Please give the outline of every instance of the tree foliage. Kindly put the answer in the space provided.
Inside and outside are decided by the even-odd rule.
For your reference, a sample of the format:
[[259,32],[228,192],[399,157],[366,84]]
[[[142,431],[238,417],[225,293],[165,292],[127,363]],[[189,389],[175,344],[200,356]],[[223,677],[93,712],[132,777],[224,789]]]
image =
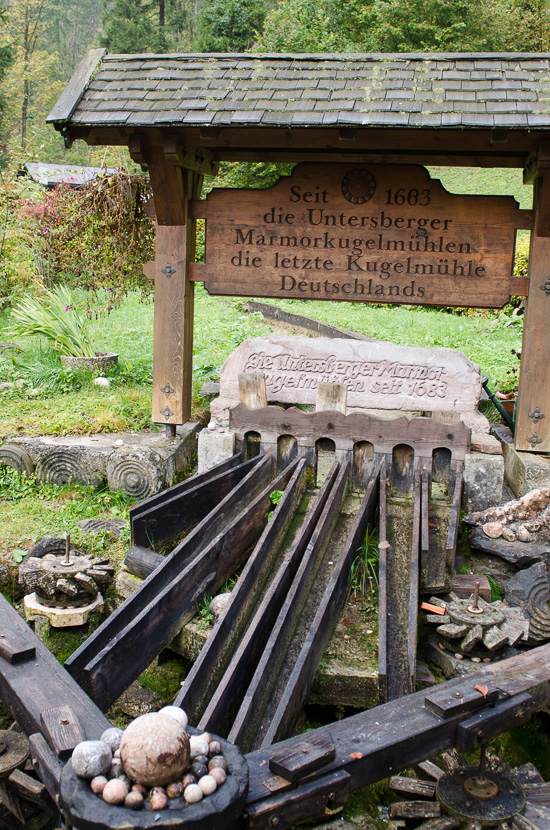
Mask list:
[[263,24],[266,12],[263,0],[206,0],[198,15],[198,38],[195,45],[197,51],[212,52],[243,52],[248,50],[254,42]]
[[162,53],[167,51],[168,43],[163,27],[159,25],[159,7],[157,3],[146,0],[115,0],[114,4],[103,19],[104,33],[100,39],[100,44],[115,53],[140,53],[145,52]]
[[347,32],[343,29],[342,22],[337,12],[337,6],[332,0],[282,0],[267,15],[263,31],[254,45],[253,52],[307,53],[337,52],[347,50],[349,44]]

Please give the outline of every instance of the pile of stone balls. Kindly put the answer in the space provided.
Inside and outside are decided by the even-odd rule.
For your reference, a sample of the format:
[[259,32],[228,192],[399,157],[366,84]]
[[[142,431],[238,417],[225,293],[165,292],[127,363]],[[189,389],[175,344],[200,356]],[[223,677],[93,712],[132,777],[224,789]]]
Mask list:
[[115,727],[106,730],[99,741],[83,741],[76,746],[72,754],[72,767],[77,776],[90,780],[91,790],[109,804],[122,806],[135,810],[150,809],[155,811],[165,809],[171,799],[179,799],[182,806],[195,803],[212,794],[225,782],[229,766],[222,752],[220,744],[207,733],[189,737],[187,731],[187,716],[181,708],[168,706],[155,713],[150,713],[137,718],[123,731]]

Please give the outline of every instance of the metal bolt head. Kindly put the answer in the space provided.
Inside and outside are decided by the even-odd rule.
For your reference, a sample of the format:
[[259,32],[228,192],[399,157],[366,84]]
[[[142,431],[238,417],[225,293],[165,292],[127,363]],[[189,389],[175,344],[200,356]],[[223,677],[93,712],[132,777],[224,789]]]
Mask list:
[[452,696],[459,699],[463,697],[463,695],[460,691],[456,691],[452,693]]
[[270,826],[275,827],[279,826],[279,817],[275,815],[272,815],[269,821]]

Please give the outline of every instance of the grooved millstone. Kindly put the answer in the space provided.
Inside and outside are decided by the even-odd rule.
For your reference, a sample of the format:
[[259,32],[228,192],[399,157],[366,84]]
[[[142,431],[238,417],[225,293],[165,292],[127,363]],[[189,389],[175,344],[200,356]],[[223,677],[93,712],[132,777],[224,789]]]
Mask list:
[[486,800],[475,799],[467,794],[464,788],[464,783],[469,779],[478,775],[478,769],[470,767],[456,770],[445,775],[438,781],[436,789],[436,797],[448,813],[461,818],[477,821],[484,827],[491,827],[507,821],[520,812],[525,804],[525,796],[521,787],[513,780],[504,774],[490,770],[483,770],[483,777],[497,785],[498,793],[494,798]]
[[19,474],[24,473],[31,475],[34,471],[34,464],[31,458],[24,448],[14,445],[5,444],[0,447],[0,466],[8,466],[14,468]]
[[165,477],[164,464],[162,457],[155,451],[141,447],[128,449],[122,448],[113,452],[107,462],[107,474],[110,491],[120,490],[127,496],[143,499],[160,492],[164,484]]

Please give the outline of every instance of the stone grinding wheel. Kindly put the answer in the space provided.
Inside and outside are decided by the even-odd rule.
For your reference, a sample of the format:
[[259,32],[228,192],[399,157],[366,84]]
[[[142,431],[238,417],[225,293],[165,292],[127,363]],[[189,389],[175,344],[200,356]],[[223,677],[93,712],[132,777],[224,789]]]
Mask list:
[[[135,811],[119,806],[110,805],[92,792],[89,782],[75,775],[70,760],[61,772],[60,797],[63,811],[68,821],[78,830],[150,830],[182,830],[218,830],[232,825],[243,812],[248,791],[248,764],[237,746],[213,734],[213,739],[220,742],[223,754],[229,764],[229,773],[223,785],[213,794],[194,804],[185,804],[182,798],[169,800],[169,809],[158,811],[147,809]],[[188,734],[201,734],[197,729],[188,728]]]
[[0,730],[0,780],[7,779],[12,772],[17,768],[21,768],[29,756],[30,748],[29,743],[25,735],[11,730]]
[[504,773],[485,769],[480,773],[479,768],[462,768],[445,774],[437,783],[436,792],[437,799],[448,813],[461,819],[478,822],[483,827],[492,827],[508,821],[523,810],[525,805],[525,796],[521,787],[511,778]]

